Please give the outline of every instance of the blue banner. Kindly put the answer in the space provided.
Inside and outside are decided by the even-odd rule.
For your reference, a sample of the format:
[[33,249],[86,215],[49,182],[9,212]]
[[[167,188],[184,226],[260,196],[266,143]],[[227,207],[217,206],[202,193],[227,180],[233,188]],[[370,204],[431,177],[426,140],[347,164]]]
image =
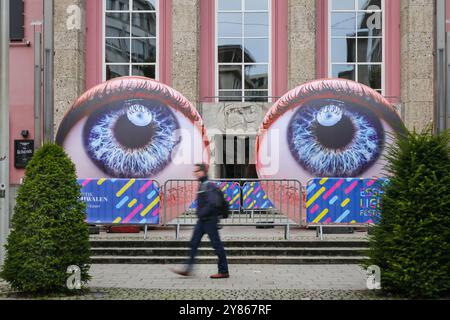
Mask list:
[[152,180],[138,179],[83,179],[77,181],[81,186],[82,200],[87,204],[87,222],[93,224],[104,224],[155,225],[159,223],[160,215],[160,189],[157,183]]
[[[229,205],[230,210],[235,211],[239,211],[240,209],[241,204],[240,193],[240,184],[237,182],[226,182],[214,181],[219,188],[220,189],[221,189]],[[193,200],[195,201],[191,204],[190,209],[196,209],[197,207],[197,200]]]
[[268,198],[263,188],[262,187],[260,182],[253,182],[249,183],[245,183],[242,189],[243,199],[243,207],[245,210],[249,210],[253,209],[258,210],[258,209],[263,210],[274,209],[275,207],[272,202]]
[[307,224],[375,224],[379,222],[381,210],[381,197],[384,192],[384,186],[390,180],[384,179],[359,179],[351,178],[347,179],[341,178],[321,178],[309,180],[307,187],[307,195],[306,199],[307,219]]

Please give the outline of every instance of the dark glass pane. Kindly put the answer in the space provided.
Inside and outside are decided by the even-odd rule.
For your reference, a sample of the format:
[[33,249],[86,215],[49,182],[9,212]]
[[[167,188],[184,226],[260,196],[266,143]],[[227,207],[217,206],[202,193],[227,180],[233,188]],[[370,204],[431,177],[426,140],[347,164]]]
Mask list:
[[366,13],[358,13],[358,37],[382,36],[382,12],[370,12]]
[[245,25],[244,30],[244,37],[268,37],[269,33],[269,22],[268,13],[244,13],[244,21]]
[[129,46],[130,40],[128,39],[111,39],[107,38],[105,41],[106,44],[105,49],[105,55],[106,63],[118,63],[123,62],[130,63],[130,50]]
[[268,89],[268,66],[266,65],[254,65],[248,66],[249,65],[245,66],[245,89]]
[[221,11],[229,11],[227,10],[240,11],[242,8],[242,0],[219,0],[218,3],[218,10]]
[[152,63],[156,62],[156,39],[132,39],[132,63]]
[[156,9],[156,1],[158,0],[133,0],[133,8],[134,10],[138,10],[155,11]]
[[245,10],[268,10],[268,0],[245,0]]
[[[358,0],[358,9],[361,10],[380,10],[382,9],[381,4],[381,0]],[[389,1],[391,0],[387,0]]]
[[381,65],[358,65],[358,82],[359,82],[368,86],[374,89],[381,89],[382,87],[381,81],[382,77],[381,70]]
[[218,50],[218,62],[223,63],[242,62],[242,39],[219,39],[218,42],[219,45]]
[[25,38],[24,17],[25,19],[24,12],[24,1],[14,0],[16,1],[9,1],[10,5],[9,14],[10,12],[10,17],[9,21],[10,27],[10,41],[21,41]]
[[382,62],[382,38],[358,38],[358,62]]
[[331,41],[331,56],[332,62],[356,62],[356,38],[333,38]]
[[332,13],[331,20],[331,36],[339,36],[354,37],[356,32],[356,13],[343,13],[337,12],[339,13]]
[[242,91],[219,91],[219,101],[242,101]]
[[129,0],[106,0],[106,10],[122,11],[126,11],[129,10]]
[[129,76],[129,66],[127,65],[106,65],[106,80],[108,80],[119,77],[124,76]]
[[242,13],[218,13],[218,37],[242,37]]
[[332,10],[354,10],[355,8],[355,0],[333,0],[332,3]]
[[268,91],[245,91],[245,102],[267,102],[268,100]]
[[132,22],[133,26],[132,33],[133,37],[156,37],[156,13],[134,13]]
[[245,39],[245,45],[244,58],[245,62],[252,63],[269,63],[269,44],[268,39]]
[[333,65],[332,68],[332,77],[335,78],[340,78],[347,79],[355,81],[355,65]]
[[130,37],[130,13],[106,13],[106,37]]
[[155,65],[133,65],[132,68],[132,74],[136,76],[141,76],[153,79],[155,79],[155,69],[156,69]]
[[242,65],[219,65],[219,89],[242,89]]

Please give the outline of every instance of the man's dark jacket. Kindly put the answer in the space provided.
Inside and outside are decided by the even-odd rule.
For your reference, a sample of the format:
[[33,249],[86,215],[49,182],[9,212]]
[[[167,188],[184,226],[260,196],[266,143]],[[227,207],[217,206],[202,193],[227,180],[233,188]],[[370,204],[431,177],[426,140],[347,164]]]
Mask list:
[[213,182],[209,181],[207,175],[199,180],[200,184],[197,199],[197,215],[199,219],[204,222],[214,220],[218,221],[218,215],[217,204],[219,203],[218,198],[218,194],[215,190],[216,187]]

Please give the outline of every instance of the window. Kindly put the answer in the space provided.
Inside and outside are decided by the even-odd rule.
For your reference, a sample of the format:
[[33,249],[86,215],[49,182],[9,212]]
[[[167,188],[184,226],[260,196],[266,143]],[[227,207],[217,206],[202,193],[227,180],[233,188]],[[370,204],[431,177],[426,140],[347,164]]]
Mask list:
[[267,102],[270,95],[270,71],[271,49],[270,42],[271,38],[270,15],[270,0],[217,0],[216,4],[217,12],[217,53],[216,58],[217,91],[220,101],[261,102]]
[[383,16],[384,8],[384,0],[330,0],[329,47],[330,76],[336,78],[343,78],[353,80],[366,85],[384,94],[384,20]]
[[104,77],[106,81],[117,77],[133,75],[138,76],[142,76],[155,79],[157,74],[158,48],[158,0],[105,0],[105,14],[104,18],[105,24],[104,59]]

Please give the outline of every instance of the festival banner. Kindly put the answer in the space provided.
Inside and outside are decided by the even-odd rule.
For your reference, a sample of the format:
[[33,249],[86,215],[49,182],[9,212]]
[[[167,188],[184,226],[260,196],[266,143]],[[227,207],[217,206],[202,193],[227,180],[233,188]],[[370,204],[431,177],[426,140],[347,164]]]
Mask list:
[[159,223],[160,215],[160,188],[157,182],[153,180],[139,179],[81,179],[77,181],[81,186],[81,191],[82,195],[81,200],[85,202],[87,206],[87,222],[93,224],[115,224],[138,225],[155,225]]
[[274,209],[275,207],[270,200],[262,187],[260,182],[253,182],[249,183],[245,183],[242,189],[243,201],[243,208],[246,210],[265,210]]
[[384,187],[389,180],[385,179],[333,178],[318,178],[309,181],[307,187],[306,207],[307,211],[307,224],[376,224],[380,222],[381,204],[381,197],[384,192]]
[[[239,211],[241,206],[240,189],[240,184],[237,182],[230,182],[214,181],[218,187],[222,190],[229,205],[230,210],[235,211]],[[196,200],[191,204],[190,209],[196,209],[197,207],[197,200]]]

